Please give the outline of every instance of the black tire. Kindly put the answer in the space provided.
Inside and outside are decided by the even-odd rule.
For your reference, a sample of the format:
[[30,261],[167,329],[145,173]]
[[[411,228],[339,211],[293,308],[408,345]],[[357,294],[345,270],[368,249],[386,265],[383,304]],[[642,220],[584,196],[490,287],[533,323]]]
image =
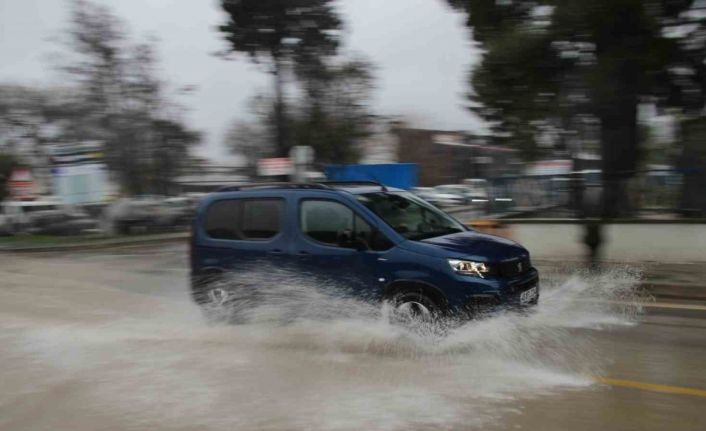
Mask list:
[[249,321],[249,313],[257,299],[251,286],[230,280],[222,274],[211,274],[202,277],[198,287],[192,289],[193,298],[209,321],[214,322],[233,324],[243,324]]
[[192,276],[191,285],[192,298],[198,305],[207,305],[213,301],[213,295],[210,295],[211,291],[219,287],[223,279],[223,275],[220,273],[212,273],[196,276]]
[[419,291],[411,290],[407,290],[396,293],[392,296],[389,301],[393,308],[397,318],[404,321],[415,322],[430,322],[435,320],[441,315],[442,309],[429,297]]

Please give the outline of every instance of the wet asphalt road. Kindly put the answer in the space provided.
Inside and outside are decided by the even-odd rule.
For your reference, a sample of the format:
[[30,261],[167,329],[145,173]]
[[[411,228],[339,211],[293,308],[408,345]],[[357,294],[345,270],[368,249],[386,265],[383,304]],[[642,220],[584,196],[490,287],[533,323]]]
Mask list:
[[[562,324],[536,320],[523,329],[521,320],[486,322],[469,329],[462,344],[454,345],[441,357],[423,354],[374,325],[347,326],[346,322],[333,323],[321,328],[304,325],[292,328],[261,326],[208,326],[188,297],[186,246],[167,245],[78,253],[0,255],[0,417],[0,430],[191,429],[373,429],[694,430],[706,430],[706,307],[652,304],[636,324],[604,324],[609,315],[585,325],[571,325],[571,310],[564,311]],[[544,345],[527,350],[517,346],[525,337]],[[506,344],[488,340],[487,335],[509,338]]]

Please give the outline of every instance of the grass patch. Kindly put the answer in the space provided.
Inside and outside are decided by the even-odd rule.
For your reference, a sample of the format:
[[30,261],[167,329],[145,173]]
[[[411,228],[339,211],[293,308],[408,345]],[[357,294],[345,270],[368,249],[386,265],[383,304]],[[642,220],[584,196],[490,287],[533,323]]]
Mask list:
[[134,241],[138,242],[155,238],[168,237],[182,232],[168,232],[166,233],[139,233],[127,235],[114,235],[92,234],[72,236],[44,235],[26,235],[4,236],[0,237],[0,250],[5,249],[12,249],[38,247],[44,247],[74,245],[108,242],[127,243]]
[[97,234],[93,234],[91,235],[63,236],[49,235],[26,235],[4,236],[0,237],[0,247],[40,246],[53,245],[60,245],[78,243],[83,243],[93,241],[119,238],[115,236],[108,236]]

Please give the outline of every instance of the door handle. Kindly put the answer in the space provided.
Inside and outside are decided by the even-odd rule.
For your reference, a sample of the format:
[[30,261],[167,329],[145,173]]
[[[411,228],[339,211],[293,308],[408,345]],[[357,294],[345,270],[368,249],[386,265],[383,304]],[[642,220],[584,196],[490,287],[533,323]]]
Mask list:
[[310,255],[310,253],[306,251],[302,250],[301,250],[296,254],[304,256],[309,255]]
[[283,251],[280,249],[274,249],[269,252],[272,254],[278,255],[283,254]]

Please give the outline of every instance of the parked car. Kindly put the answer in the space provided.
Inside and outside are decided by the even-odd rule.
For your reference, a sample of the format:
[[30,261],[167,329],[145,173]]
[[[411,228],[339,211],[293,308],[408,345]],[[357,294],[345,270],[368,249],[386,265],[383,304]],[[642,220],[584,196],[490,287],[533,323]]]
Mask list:
[[452,206],[463,205],[465,202],[465,197],[457,189],[453,188],[449,188],[445,186],[435,186],[433,189],[436,197],[439,202],[439,206],[445,207]]
[[5,236],[12,235],[13,233],[12,228],[9,222],[7,217],[4,214],[0,213],[0,236]]
[[12,234],[24,232],[31,226],[30,215],[36,212],[52,211],[57,209],[61,206],[61,202],[53,200],[43,199],[31,201],[6,201],[2,203],[1,210],[4,220],[5,229]]
[[431,199],[435,193],[434,189],[431,187],[414,187],[410,189],[410,191],[421,198],[426,200],[431,203]]
[[188,226],[192,220],[198,203],[198,199],[187,196],[179,196],[177,197],[172,197],[164,199],[164,204],[166,205],[174,211],[174,224],[178,226]]
[[97,229],[97,220],[78,208],[65,205],[58,201],[52,200],[36,200],[34,201],[7,201],[2,204],[2,226],[0,230],[6,234],[30,233],[35,234],[60,235],[74,235]]
[[432,187],[416,187],[409,190],[414,194],[428,202],[434,205],[443,207],[444,206],[450,206],[456,204],[457,200],[455,196],[446,195],[439,192]]
[[490,194],[488,181],[484,179],[474,178],[464,179],[462,185],[466,187],[467,191],[466,192],[467,196],[470,197],[472,203],[485,203],[489,201]]
[[119,199],[107,208],[105,212],[105,219],[110,230],[122,234],[129,234],[136,229],[149,230],[162,230],[177,227],[191,219],[189,212],[190,201],[171,200],[165,197],[150,195],[143,195],[135,197]]
[[451,205],[462,205],[469,204],[471,199],[469,195],[469,189],[465,186],[457,184],[449,184],[445,185],[439,185],[434,188],[438,193],[443,195],[452,201]]
[[412,193],[379,185],[359,182],[348,184],[257,185],[250,187],[230,188],[207,197],[200,204],[193,224],[190,251],[192,295],[199,304],[224,303],[238,289],[250,289],[255,293],[258,285],[242,286],[218,282],[231,271],[257,270],[271,266],[278,268],[295,267],[296,271],[330,279],[343,292],[390,303],[396,310],[416,317],[469,312],[480,306],[509,305],[525,306],[537,303],[539,294],[538,272],[531,264],[529,252],[522,246],[510,240],[474,231]]

